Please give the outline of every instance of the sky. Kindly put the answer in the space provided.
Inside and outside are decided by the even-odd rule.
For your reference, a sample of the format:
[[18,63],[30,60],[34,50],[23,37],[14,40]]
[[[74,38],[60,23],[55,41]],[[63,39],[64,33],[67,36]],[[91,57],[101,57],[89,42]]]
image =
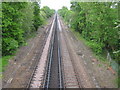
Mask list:
[[41,7],[46,6],[50,7],[51,9],[55,9],[56,10],[60,9],[64,6],[68,7],[69,10],[70,8],[70,0],[41,0]]

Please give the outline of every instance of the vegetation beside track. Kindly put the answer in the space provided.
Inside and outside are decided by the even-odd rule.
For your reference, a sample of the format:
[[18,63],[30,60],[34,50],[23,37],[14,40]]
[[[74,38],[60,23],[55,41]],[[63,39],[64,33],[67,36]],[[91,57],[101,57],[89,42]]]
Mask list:
[[[120,34],[119,27],[120,29],[119,11],[119,3],[115,2],[100,2],[102,3],[96,2],[88,2],[90,3],[84,2],[86,3],[78,2],[71,2],[71,7],[69,11],[67,8],[68,7],[62,7],[64,8],[58,10],[59,15],[63,18],[66,23],[67,21],[68,27],[72,28],[72,29],[74,33],[77,37],[81,38],[81,37],[85,39],[86,44],[95,52],[96,56],[98,56],[104,60],[104,61],[108,59],[107,57],[112,58],[112,61],[117,63],[118,65],[115,64],[116,67],[118,68],[120,67],[117,67],[119,64],[120,66],[120,48],[119,50],[120,42],[119,44],[120,38]],[[118,73],[120,74],[120,69],[119,69]],[[110,62],[111,64],[109,65],[112,65],[112,63]],[[120,86],[119,84],[118,86]]]
[[[5,66],[8,64],[8,60],[15,54],[18,48],[24,45],[27,45],[26,40],[33,36],[37,31],[39,27],[46,23],[46,20],[51,17],[54,13],[55,12],[54,10],[49,8],[50,7],[45,6],[42,8],[40,8],[40,4],[37,2],[2,2],[2,34],[2,63],[0,65],[2,65],[3,69],[1,70],[3,71]],[[48,15],[49,13],[49,17]]]

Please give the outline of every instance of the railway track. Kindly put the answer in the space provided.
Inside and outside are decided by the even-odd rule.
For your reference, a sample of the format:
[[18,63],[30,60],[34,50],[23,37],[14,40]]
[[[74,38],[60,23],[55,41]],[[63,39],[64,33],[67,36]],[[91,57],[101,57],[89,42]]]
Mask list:
[[62,33],[62,29],[65,29],[62,26],[62,25],[59,20],[57,13],[54,17],[54,20],[52,22],[51,27],[49,31],[49,35],[48,36],[40,59],[39,62],[37,62],[32,75],[28,84],[28,87],[26,88],[43,88],[47,89],[48,88],[83,88],[80,80],[79,77],[78,73],[77,73],[75,65],[72,60],[74,58],[72,57],[71,57],[69,52],[70,52],[67,44],[66,44],[67,42],[64,36],[62,35],[65,35],[60,33]]
[[[55,14],[54,19],[51,26],[48,37],[47,38],[43,51],[42,55],[41,56],[41,60],[40,58],[39,62],[37,62],[31,77],[29,82],[27,86],[27,88],[62,88],[62,79],[61,62],[60,47],[58,43],[59,43],[58,40],[57,28],[58,30],[57,21],[57,17]],[[55,82],[54,84],[52,83]]]
[[63,87],[62,80],[62,76],[61,61],[61,57],[60,46],[59,42],[60,43],[59,41],[58,32],[57,17],[56,15],[55,22],[53,30],[54,29],[53,37],[51,43],[50,52],[48,60],[49,59],[48,65],[46,66],[48,66],[47,69],[46,77],[44,85],[44,88],[62,88]]
[[[35,64],[34,69],[30,78],[26,87],[27,88],[37,88],[41,87],[43,81],[41,81],[45,78],[43,76],[44,74],[44,69],[45,71],[44,67],[45,69],[45,64],[47,57],[44,58],[44,54],[45,55],[47,56],[47,52],[46,54],[47,50],[45,50],[46,46],[48,49],[48,43],[51,41],[48,39],[52,37],[50,37],[51,35],[49,34],[52,34],[52,31],[54,20],[53,20],[50,25],[50,27],[49,25],[46,29],[47,32],[45,33],[47,33],[45,42],[44,43],[42,48],[43,48],[41,56],[39,60],[37,61],[36,62],[36,66]],[[41,62],[44,61],[44,63]]]
[[84,87],[83,86],[81,82],[79,74],[78,74],[76,66],[73,60],[74,60],[74,57],[72,57],[70,51],[71,53],[70,48],[71,47],[69,47],[67,39],[65,37],[64,31],[65,27],[64,29],[63,24],[58,18],[59,22],[59,27],[61,30],[60,31],[61,33],[60,34],[62,45],[61,44],[62,51],[62,55],[63,59],[62,57],[63,72],[64,82],[63,81],[64,85],[64,88],[81,88],[81,90],[83,90]]

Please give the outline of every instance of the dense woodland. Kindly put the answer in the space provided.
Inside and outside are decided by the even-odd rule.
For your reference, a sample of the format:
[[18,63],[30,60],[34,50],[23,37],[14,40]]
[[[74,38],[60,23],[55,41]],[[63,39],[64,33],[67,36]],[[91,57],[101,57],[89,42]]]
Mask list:
[[2,56],[5,56],[14,54],[19,47],[23,45],[25,45],[26,40],[31,36],[32,36],[32,34],[36,32],[40,26],[44,24],[47,19],[51,17],[54,13],[54,10],[50,9],[49,7],[45,6],[42,8],[40,8],[40,4],[37,2],[3,2],[2,5]]
[[110,52],[111,57],[115,60],[120,63],[120,52],[119,48],[120,44],[120,34],[119,27],[120,21],[118,17],[118,3],[102,3],[104,2],[100,3],[95,2],[91,3],[72,2],[71,9],[69,10],[65,7],[64,7],[58,11],[59,13],[68,24],[68,25],[76,31],[80,33],[82,37],[89,41],[89,45],[93,50],[97,54],[101,54],[106,51],[109,52]]

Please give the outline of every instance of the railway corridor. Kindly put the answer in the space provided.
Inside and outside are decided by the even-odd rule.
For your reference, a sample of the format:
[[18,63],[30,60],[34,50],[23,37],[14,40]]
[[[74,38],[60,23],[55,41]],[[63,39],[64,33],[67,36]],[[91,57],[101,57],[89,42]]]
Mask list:
[[[7,74],[5,74],[8,79],[6,79],[6,84],[4,84],[4,88],[49,88],[99,88],[103,85],[100,86],[98,82],[95,78],[92,71],[89,73],[86,67],[88,65],[81,60],[85,57],[89,57],[90,56],[78,55],[77,51],[79,48],[78,49],[75,39],[73,42],[74,36],[72,36],[70,32],[64,23],[61,18],[58,14],[55,14],[51,19],[49,23],[50,23],[46,28],[44,32],[42,33],[44,37],[38,35],[38,39],[36,42],[36,44],[32,45],[33,50],[31,49],[29,53],[25,56],[27,58],[20,64],[21,63],[16,64],[16,66],[20,65],[14,70],[13,71],[15,72],[10,72],[13,74],[9,74],[7,77]],[[26,66],[22,66],[23,62],[25,62]],[[41,46],[38,45],[42,42]],[[26,72],[27,70],[27,75],[25,74]],[[27,63],[28,61],[29,63],[29,64]],[[19,76],[22,75],[22,77]],[[5,80],[2,81],[5,82]],[[32,53],[35,52],[37,53]]]
[[84,69],[81,65],[79,61],[79,59],[74,51],[70,45],[71,43],[69,40],[66,35],[66,30],[65,32],[63,24],[61,21],[58,15],[56,14],[55,14],[53,22],[45,45],[39,62],[32,77],[31,78],[31,82],[30,80],[29,87],[32,88],[40,88],[38,87],[47,88],[82,88],[86,87],[88,88],[92,88],[93,86],[90,81],[89,78],[86,73],[83,69]]
[[60,36],[61,46],[62,58],[63,72],[64,80],[63,78],[64,82],[64,87],[67,88],[91,88],[95,87],[93,82],[90,81],[90,77],[88,75],[86,71],[85,73],[85,68],[83,68],[83,66],[80,61],[80,59],[77,54],[74,48],[74,44],[72,40],[72,38],[68,33],[67,34],[68,30],[65,26],[61,19],[60,18],[58,19],[59,25],[60,27],[61,25]]

